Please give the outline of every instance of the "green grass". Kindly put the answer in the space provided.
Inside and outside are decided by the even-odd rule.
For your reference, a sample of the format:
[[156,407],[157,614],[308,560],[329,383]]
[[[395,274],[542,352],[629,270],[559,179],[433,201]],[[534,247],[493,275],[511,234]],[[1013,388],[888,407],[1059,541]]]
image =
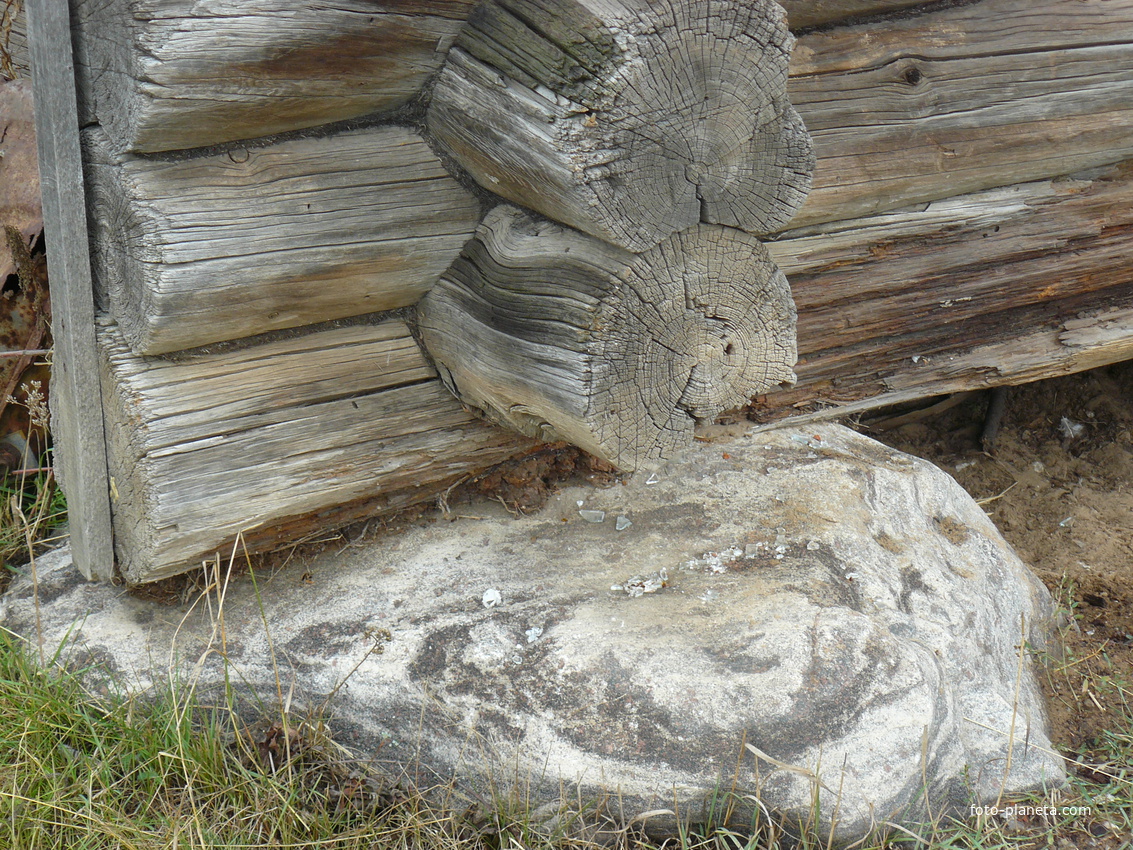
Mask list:
[[453,846],[452,821],[428,814],[421,797],[389,788],[343,757],[318,723],[281,714],[268,724],[247,727],[234,709],[232,696],[213,706],[199,701],[190,690],[140,696],[92,693],[85,684],[90,670],[67,670],[55,659],[42,669],[17,639],[0,632],[0,847],[22,850],[94,848],[295,847],[342,848]]
[[[0,563],[6,570],[10,564],[27,562],[29,548],[49,544],[57,531],[66,521],[67,510],[64,494],[57,485],[52,472],[41,472],[33,475],[8,474],[0,482]],[[0,575],[0,592],[6,587],[6,575]],[[50,453],[45,463],[50,464]]]

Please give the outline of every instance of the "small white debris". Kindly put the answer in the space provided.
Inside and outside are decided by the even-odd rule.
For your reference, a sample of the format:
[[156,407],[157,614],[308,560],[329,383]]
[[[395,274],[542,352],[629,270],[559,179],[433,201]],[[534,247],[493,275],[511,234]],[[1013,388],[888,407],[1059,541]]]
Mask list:
[[[755,557],[754,553],[758,549],[752,550],[752,545],[748,544],[745,549],[741,549],[737,546],[732,546],[719,552],[712,551],[704,553],[701,557],[687,561],[684,568],[692,570],[701,570],[713,574],[722,574],[727,572],[728,564],[736,561],[742,557]],[[757,548],[763,544],[754,544]]]
[[482,597],[482,603],[484,608],[492,608],[502,604],[502,596],[499,590],[493,588],[489,588],[484,593]]
[[972,460],[967,460],[957,463],[954,467],[956,471],[961,471],[965,469],[976,465],[978,461]]
[[1060,420],[1059,431],[1066,440],[1073,440],[1082,436],[1086,430],[1086,425],[1062,416]]
[[1072,526],[1074,521],[1073,516],[1069,516],[1064,519],[1058,523],[1059,527],[1068,528]]
[[648,485],[657,484],[660,480],[656,472],[653,472],[645,482]]
[[806,549],[809,551],[814,551],[820,549],[820,543],[816,540],[810,540],[806,545]]
[[577,500],[575,505],[579,508],[583,508],[581,507],[585,504],[584,500]]
[[1036,473],[1041,474],[1045,471],[1045,466],[1040,460],[1034,460],[1031,465],[1032,471]]
[[859,577],[858,573],[854,572],[847,572],[844,577],[847,581],[852,582],[858,579]]
[[617,531],[623,531],[632,525],[632,522],[625,515],[620,515],[616,518],[615,527]]
[[604,521],[606,515],[604,511],[598,510],[579,510],[578,513],[586,521],[594,523],[600,523]]
[[700,601],[706,603],[710,603],[716,600],[718,596],[717,590],[711,588],[696,597]]
[[534,626],[525,631],[527,642],[529,644],[536,642],[542,635],[544,630],[540,627]]
[[919,364],[922,359],[923,359],[921,355],[914,355],[911,359],[914,364]]
[[636,598],[648,593],[657,592],[667,585],[668,579],[667,570],[663,568],[657,572],[647,577],[635,576],[624,583],[623,590],[632,598]]

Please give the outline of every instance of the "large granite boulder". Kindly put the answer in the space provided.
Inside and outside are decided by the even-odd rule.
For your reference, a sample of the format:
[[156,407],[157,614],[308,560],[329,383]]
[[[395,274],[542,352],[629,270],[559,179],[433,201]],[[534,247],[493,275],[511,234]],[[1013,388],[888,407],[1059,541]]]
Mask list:
[[[312,706],[329,694],[333,722],[363,752],[380,746],[379,761],[425,775],[457,776],[461,788],[520,788],[532,803],[613,795],[622,816],[664,808],[697,820],[714,791],[733,790],[741,816],[756,792],[766,806],[802,820],[816,811],[838,840],[853,840],[886,821],[907,825],[1011,792],[1062,782],[1064,772],[1047,739],[1044,708],[1027,653],[1047,643],[1052,600],[968,495],[946,473],[837,425],[765,432],[696,447],[611,489],[567,488],[537,515],[515,518],[490,503],[459,509],[464,516],[318,557],[258,581],[259,599],[247,576],[231,583],[224,600],[225,652],[240,679],[274,695],[276,673]],[[203,651],[217,645],[216,608],[163,609],[108,586],[85,584],[60,556],[39,563],[40,627],[49,646],[68,640],[138,687],[163,680],[170,659],[204,684],[220,681],[221,659]],[[4,601],[3,625],[32,638],[37,626],[30,581],[16,580]],[[652,816],[653,829],[672,827],[672,816]]]

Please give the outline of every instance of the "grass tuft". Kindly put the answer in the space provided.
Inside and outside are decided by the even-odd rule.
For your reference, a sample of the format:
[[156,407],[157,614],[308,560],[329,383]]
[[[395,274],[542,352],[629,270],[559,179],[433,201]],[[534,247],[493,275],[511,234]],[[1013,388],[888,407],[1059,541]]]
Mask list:
[[0,591],[6,588],[12,566],[28,563],[30,546],[38,551],[60,541],[59,531],[66,521],[67,510],[65,498],[51,471],[41,471],[34,474],[14,473],[0,477],[0,563],[4,568],[0,573]]
[[453,821],[430,814],[419,794],[400,790],[348,759],[331,741],[324,725],[310,718],[281,716],[269,723],[245,724],[229,699],[214,705],[179,695],[177,689],[143,697],[119,693],[95,694],[85,683],[89,680],[107,681],[102,672],[89,668],[67,669],[59,656],[40,668],[20,639],[0,631],[0,846],[25,850],[88,848],[370,848],[376,846],[453,847]]

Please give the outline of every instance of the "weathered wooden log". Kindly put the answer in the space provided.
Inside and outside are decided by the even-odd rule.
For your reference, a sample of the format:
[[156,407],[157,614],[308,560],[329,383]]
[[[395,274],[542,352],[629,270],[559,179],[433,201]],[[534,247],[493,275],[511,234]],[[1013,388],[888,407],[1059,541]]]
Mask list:
[[86,135],[96,280],[126,338],[138,353],[163,353],[279,329],[415,304],[457,255],[475,229],[480,213],[479,202],[450,176],[426,144],[412,130],[384,126],[170,161],[113,155],[97,128]]
[[269,548],[313,530],[431,499],[461,477],[488,467],[532,445],[516,435],[483,423],[464,411],[437,379],[405,325],[399,321],[336,328],[232,351],[188,356],[175,361],[134,355],[111,322],[102,321],[98,334],[102,355],[117,558],[120,571],[128,583],[147,582],[186,570],[219,550],[227,556],[238,534],[250,550]]
[[838,415],[920,397],[1039,380],[1133,357],[1133,267],[1129,260],[1133,236],[1133,165],[1132,161],[1081,175],[996,189],[866,218],[789,231],[768,246],[776,262],[789,274],[798,310],[798,383],[792,388],[770,392],[751,410],[753,418],[765,422],[802,414]]
[[884,15],[907,11],[915,11],[917,6],[928,7],[939,0],[777,0],[787,13],[790,29],[796,30],[825,25],[851,18],[856,19],[872,16]]
[[498,423],[543,440],[566,440],[628,471],[650,457],[662,456],[692,438],[695,423],[746,403],[755,395],[793,379],[795,314],[786,280],[757,238],[731,228],[702,224],[673,235],[640,256],[512,207],[502,206],[487,215],[475,238],[418,308],[419,329],[444,381],[460,399]]
[[931,12],[900,19],[831,28],[801,36],[793,53],[789,93],[813,137],[818,157],[812,192],[791,227],[853,218],[993,187],[1044,179],[1133,157],[1133,0],[1116,0],[1084,6],[1079,0],[983,0],[959,4],[940,4]]
[[79,41],[87,109],[107,130],[114,144],[125,151],[148,152],[192,148],[315,126],[399,106],[415,96],[444,61],[445,53],[475,0],[332,0],[211,0],[72,0]]
[[791,42],[780,7],[770,0],[661,0],[563,0],[486,0],[471,16],[435,85],[427,123],[442,145],[483,187],[556,220],[630,250],[646,251],[671,233],[701,222],[723,224],[756,233],[774,232],[787,222],[804,200],[814,162],[809,138],[784,93]]

